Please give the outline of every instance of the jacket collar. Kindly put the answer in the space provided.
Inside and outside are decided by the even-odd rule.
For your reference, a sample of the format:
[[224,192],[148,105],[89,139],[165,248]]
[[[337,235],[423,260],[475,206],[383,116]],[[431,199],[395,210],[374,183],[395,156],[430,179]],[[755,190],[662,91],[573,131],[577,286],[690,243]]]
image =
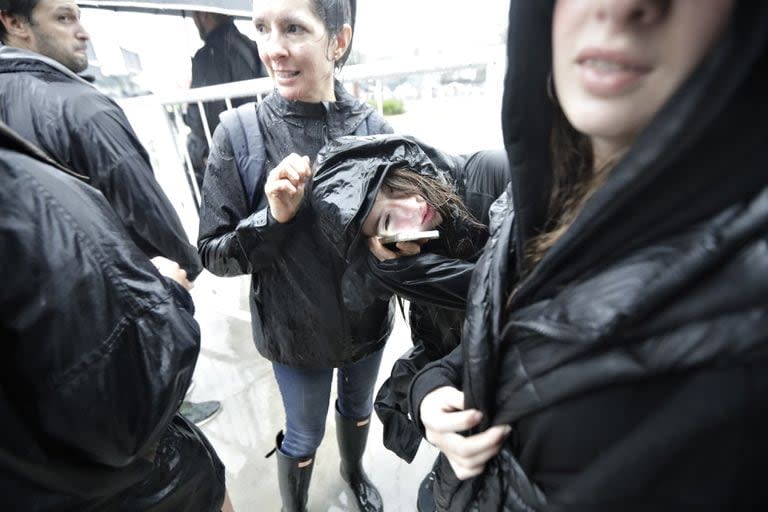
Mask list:
[[39,63],[54,69],[64,74],[73,79],[93,87],[93,85],[57,61],[41,54],[20,48],[5,46],[0,46],[0,61],[31,61],[35,63]]

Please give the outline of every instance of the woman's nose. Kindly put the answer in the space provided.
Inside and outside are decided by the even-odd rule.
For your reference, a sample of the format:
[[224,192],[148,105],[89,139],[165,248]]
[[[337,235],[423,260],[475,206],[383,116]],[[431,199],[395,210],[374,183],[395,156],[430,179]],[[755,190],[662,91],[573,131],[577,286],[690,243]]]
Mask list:
[[422,217],[422,212],[421,205],[415,201],[409,201],[408,204],[402,205],[402,207],[398,209],[395,219],[395,229],[398,231],[414,229],[415,226],[419,225]]
[[642,28],[652,26],[664,17],[670,6],[670,0],[602,0],[599,4],[596,12],[598,19],[612,23],[622,28]]
[[273,31],[269,34],[264,36],[259,41],[259,51],[261,52],[264,47],[264,53],[268,55],[272,59],[276,59],[285,56],[287,53],[283,38],[278,34]]

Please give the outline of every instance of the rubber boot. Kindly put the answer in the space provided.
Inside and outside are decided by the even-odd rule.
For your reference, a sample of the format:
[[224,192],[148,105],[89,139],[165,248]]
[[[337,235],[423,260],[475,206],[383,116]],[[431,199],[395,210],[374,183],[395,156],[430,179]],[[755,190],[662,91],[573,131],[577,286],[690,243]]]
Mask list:
[[365,450],[370,424],[370,417],[362,420],[353,420],[343,417],[336,408],[336,426],[337,438],[341,460],[340,467],[341,476],[350,486],[355,497],[360,512],[383,512],[383,503],[380,493],[368,478],[362,466],[362,456]]
[[436,508],[434,501],[433,489],[435,478],[435,471],[433,468],[422,481],[419,487],[417,497],[417,512],[434,512]]
[[283,438],[283,432],[277,434],[276,445],[276,452],[278,471],[278,480],[282,503],[281,512],[307,512],[308,491],[314,464],[314,454],[307,457],[293,458],[281,452],[280,448]]

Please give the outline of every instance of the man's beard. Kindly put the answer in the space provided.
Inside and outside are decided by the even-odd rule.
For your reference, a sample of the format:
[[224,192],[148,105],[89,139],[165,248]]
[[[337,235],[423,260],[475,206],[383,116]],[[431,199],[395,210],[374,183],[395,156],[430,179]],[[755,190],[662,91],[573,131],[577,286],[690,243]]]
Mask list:
[[88,66],[88,59],[86,55],[80,55],[73,53],[69,53],[61,49],[62,45],[57,43],[54,39],[47,34],[32,28],[35,37],[36,45],[35,51],[40,54],[55,60],[75,73],[79,73],[85,70]]

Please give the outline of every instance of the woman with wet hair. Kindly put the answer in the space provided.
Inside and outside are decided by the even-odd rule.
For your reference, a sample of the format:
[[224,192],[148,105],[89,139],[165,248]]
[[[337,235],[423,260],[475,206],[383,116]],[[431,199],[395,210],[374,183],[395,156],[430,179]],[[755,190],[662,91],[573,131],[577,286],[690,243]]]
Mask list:
[[509,156],[514,202],[490,224],[491,235],[473,276],[460,348],[418,373],[410,389],[411,409],[427,438],[441,450],[434,488],[434,507],[440,511],[623,510],[745,510],[765,507],[768,496],[761,478],[768,453],[768,240],[768,104],[764,99],[768,84],[768,4],[727,0],[573,0],[511,2],[507,70],[502,117],[505,143]]
[[[394,294],[409,301],[408,315],[413,347],[395,362],[390,375],[376,394],[375,409],[383,425],[385,446],[409,463],[413,460],[422,439],[422,433],[409,417],[407,394],[411,378],[427,363],[446,355],[459,344],[469,281],[474,264],[488,237],[489,206],[505,189],[509,181],[506,154],[501,150],[482,151],[464,156],[447,155],[415,139],[394,135],[343,137],[331,143],[319,153],[313,182],[312,203],[320,232],[350,264],[343,280],[344,299],[353,307],[360,307],[377,298],[387,298]],[[437,239],[417,239],[384,245],[379,237],[406,232],[433,231],[440,235]]]
[[355,3],[348,0],[254,0],[253,13],[260,56],[276,87],[260,104],[240,107],[235,112],[241,124],[233,124],[224,115],[214,134],[202,192],[199,249],[205,268],[220,276],[252,274],[251,298],[252,332],[259,353],[271,361],[285,410],[285,430],[278,435],[276,448],[279,485],[284,511],[305,511],[316,450],[324,435],[333,375],[337,368],[336,430],[341,460],[341,474],[351,487],[357,507],[364,512],[383,511],[381,496],[362,468],[372,406],[373,389],[385,342],[392,328],[393,310],[388,301],[376,300],[359,312],[344,308],[339,285],[345,263],[324,244],[318,244],[313,237],[314,214],[305,205],[305,186],[312,175],[311,166],[319,149],[334,138],[351,134],[363,135],[392,132],[390,127],[371,107],[353,98],[333,76],[350,54]]

